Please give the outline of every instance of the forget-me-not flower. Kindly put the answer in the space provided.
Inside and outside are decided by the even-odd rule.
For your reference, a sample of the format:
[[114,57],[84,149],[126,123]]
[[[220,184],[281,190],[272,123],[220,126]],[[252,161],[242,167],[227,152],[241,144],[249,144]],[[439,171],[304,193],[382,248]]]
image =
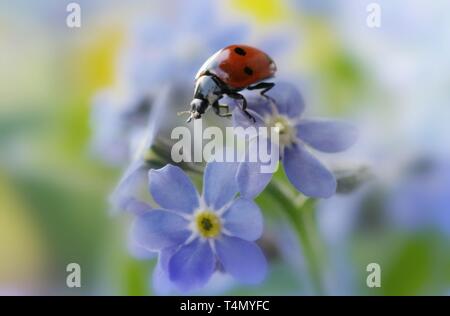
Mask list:
[[[333,153],[343,151],[353,144],[356,138],[355,128],[344,122],[329,120],[305,119],[301,117],[304,110],[304,103],[298,90],[291,84],[279,82],[263,96],[258,93],[246,94],[249,111],[256,119],[255,126],[261,126],[277,128],[279,139],[277,143],[280,153],[280,157],[288,178],[295,188],[304,194],[311,197],[326,198],[334,194],[336,190],[336,180],[334,175],[317,159],[310,153],[309,148],[328,153]],[[240,108],[236,107],[233,111],[233,126],[249,127],[254,123],[243,112]],[[259,190],[261,191],[271,178],[266,173],[254,176],[259,179]],[[241,176],[241,180],[246,179]]]
[[[264,279],[267,268],[266,260],[260,248],[254,243],[263,233],[263,219],[258,206],[252,200],[236,196],[238,192],[236,177],[237,164],[213,162],[208,164],[205,170],[202,194],[199,194],[188,176],[178,167],[170,165],[149,172],[149,183],[151,195],[160,208],[151,209],[138,215],[133,226],[132,233],[137,243],[148,250],[159,252],[159,260],[154,277],[156,283],[173,283],[180,291],[188,291],[204,286],[216,270],[223,271],[231,275],[240,282],[252,284],[260,282]],[[137,205],[142,209],[142,204]]]

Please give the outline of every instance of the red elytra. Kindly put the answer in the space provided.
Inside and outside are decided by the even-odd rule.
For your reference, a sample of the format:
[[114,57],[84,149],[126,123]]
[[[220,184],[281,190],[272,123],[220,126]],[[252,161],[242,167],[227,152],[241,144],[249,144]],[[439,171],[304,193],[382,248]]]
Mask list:
[[240,90],[266,79],[273,77],[277,69],[275,64],[271,57],[264,52],[256,48],[246,45],[230,45],[220,50],[209,58],[203,65],[198,72],[195,78],[196,80],[200,77],[206,74],[211,74],[217,77],[231,89]]

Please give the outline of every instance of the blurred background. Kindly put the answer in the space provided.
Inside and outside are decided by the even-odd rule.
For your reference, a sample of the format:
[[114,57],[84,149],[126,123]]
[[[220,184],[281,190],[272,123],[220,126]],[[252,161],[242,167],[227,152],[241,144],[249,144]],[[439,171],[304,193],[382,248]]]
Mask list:
[[[266,215],[266,232],[261,243],[270,262],[270,274],[262,285],[246,288],[225,278],[212,281],[205,294],[296,295],[332,294],[355,295],[450,295],[450,58],[450,2],[443,0],[425,4],[419,0],[327,1],[318,0],[144,1],[76,1],[81,7],[81,28],[71,28],[66,25],[68,1],[50,0],[36,2],[20,1],[0,2],[0,294],[36,295],[47,294],[74,295],[152,295],[151,274],[156,261],[136,254],[128,244],[129,215],[111,216],[108,198],[129,162],[137,139],[147,132],[147,114],[158,94],[169,86],[175,107],[187,109],[196,71],[213,52],[232,43],[244,43],[259,47],[271,55],[277,63],[279,76],[298,85],[306,101],[307,115],[346,119],[359,127],[359,141],[351,150],[338,155],[320,156],[341,178],[340,192],[330,199],[317,201],[312,205],[309,225],[317,227],[313,247],[319,254],[321,291],[312,286],[311,273],[305,262],[305,251],[297,241],[291,223],[272,212],[277,206],[271,197],[263,194],[258,200]],[[66,266],[72,262],[79,263],[82,273],[82,288],[71,289],[66,286]],[[369,288],[366,284],[368,263],[378,263],[381,267],[381,288]],[[178,122],[174,115],[168,115],[160,125],[170,126]],[[373,25],[371,15],[380,12],[379,25]]]

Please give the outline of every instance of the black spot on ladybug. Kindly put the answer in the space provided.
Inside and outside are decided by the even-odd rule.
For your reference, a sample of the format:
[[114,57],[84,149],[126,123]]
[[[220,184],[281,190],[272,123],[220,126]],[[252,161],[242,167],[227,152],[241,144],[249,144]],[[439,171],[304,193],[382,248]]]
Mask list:
[[244,69],[244,71],[247,75],[251,75],[253,74],[253,70],[249,67],[247,65]]
[[237,47],[233,50],[239,55],[244,56],[246,55],[246,51],[242,48],[241,47]]

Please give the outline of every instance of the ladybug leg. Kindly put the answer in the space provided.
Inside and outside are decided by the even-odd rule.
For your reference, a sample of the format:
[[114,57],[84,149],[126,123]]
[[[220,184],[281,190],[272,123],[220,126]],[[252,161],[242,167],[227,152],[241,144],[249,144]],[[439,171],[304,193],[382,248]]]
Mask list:
[[247,90],[257,90],[262,89],[260,93],[260,95],[264,97],[274,104],[276,103],[274,99],[271,97],[265,94],[268,91],[275,86],[275,83],[266,82],[262,82],[255,85],[247,87]]
[[229,93],[228,96],[232,98],[237,100],[241,100],[242,102],[242,108],[243,112],[247,115],[249,119],[253,120],[253,122],[256,122],[256,120],[247,110],[247,102],[244,96],[238,93],[234,92],[233,93]]
[[229,108],[229,106],[225,104],[218,104],[217,106],[220,108],[224,108],[228,110]]
[[[216,101],[212,106],[213,109],[217,116],[218,115],[220,117],[231,117],[232,115],[233,114],[228,111],[229,109],[230,108],[226,105],[222,105],[220,104]],[[222,108],[226,108],[227,110],[227,112],[225,113],[221,113],[220,110]]]
[[265,96],[265,93],[275,86],[275,83],[267,82],[262,82],[255,85],[247,87],[248,90],[257,90],[262,89],[262,92],[261,90],[260,94]]

